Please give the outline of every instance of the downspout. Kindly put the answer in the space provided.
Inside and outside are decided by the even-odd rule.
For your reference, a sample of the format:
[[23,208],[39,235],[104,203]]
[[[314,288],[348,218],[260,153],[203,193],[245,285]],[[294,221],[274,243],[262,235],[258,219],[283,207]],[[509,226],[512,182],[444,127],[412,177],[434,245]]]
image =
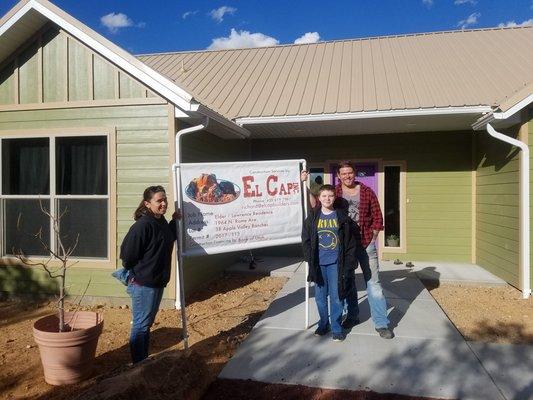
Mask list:
[[[178,220],[178,233],[176,255],[176,288],[177,294],[175,304],[176,309],[181,309],[182,324],[184,344],[186,350],[188,347],[188,337],[186,320],[185,297],[183,282],[183,258],[182,253],[184,240],[183,239],[183,218]],[[172,166],[173,177],[174,203],[176,209],[181,208],[182,201],[181,194],[181,184],[179,170],[182,162],[181,143],[182,137],[188,134],[206,129],[209,123],[209,117],[205,117],[204,123],[195,126],[186,128],[178,131],[175,136],[175,154],[176,158],[175,162]]]
[[496,131],[490,123],[486,123],[486,129],[490,136],[496,139],[520,148],[521,149],[520,166],[520,246],[520,258],[522,297],[523,299],[527,299],[531,296],[530,275],[530,214],[529,183],[530,176],[529,163],[529,148],[527,144]]

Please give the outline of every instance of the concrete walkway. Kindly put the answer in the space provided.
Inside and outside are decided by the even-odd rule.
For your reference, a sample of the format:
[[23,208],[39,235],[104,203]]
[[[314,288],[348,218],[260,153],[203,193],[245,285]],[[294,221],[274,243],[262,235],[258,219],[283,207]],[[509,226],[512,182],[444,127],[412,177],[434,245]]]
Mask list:
[[[482,269],[473,265],[441,264],[421,264],[409,269],[386,261],[382,267],[381,278],[389,306],[389,317],[396,336],[393,340],[382,340],[375,331],[370,316],[365,291],[359,291],[361,323],[349,332],[344,342],[338,343],[332,341],[330,336],[316,338],[313,334],[318,318],[314,299],[310,298],[310,329],[304,329],[304,285],[305,273],[303,264],[297,260],[266,259],[257,267],[276,275],[291,277],[237,352],[220,374],[220,378],[237,379],[249,379],[263,382],[297,384],[326,388],[361,390],[450,399],[533,399],[533,346],[494,345],[466,342],[419,280],[419,276],[426,278],[499,285],[501,281]],[[364,288],[362,277],[358,274],[358,288]]]

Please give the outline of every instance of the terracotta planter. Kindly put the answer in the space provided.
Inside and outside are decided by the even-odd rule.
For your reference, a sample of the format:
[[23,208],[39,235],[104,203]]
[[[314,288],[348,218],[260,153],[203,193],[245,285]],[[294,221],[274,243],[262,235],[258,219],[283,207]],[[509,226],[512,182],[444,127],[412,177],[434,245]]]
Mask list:
[[84,379],[90,375],[95,355],[98,340],[103,328],[103,315],[94,312],[80,311],[78,312],[65,312],[65,322],[72,330],[65,332],[58,332],[58,315],[49,315],[36,321],[33,328],[34,338],[39,347],[46,382],[52,385],[62,385],[75,383]]

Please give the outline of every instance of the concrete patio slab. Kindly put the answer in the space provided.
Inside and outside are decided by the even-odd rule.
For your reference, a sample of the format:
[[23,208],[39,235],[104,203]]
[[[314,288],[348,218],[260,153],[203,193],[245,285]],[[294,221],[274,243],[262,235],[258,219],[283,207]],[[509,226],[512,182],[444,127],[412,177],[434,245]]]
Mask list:
[[[390,298],[388,302],[389,319],[397,337],[446,339],[453,336],[455,340],[462,340],[462,336],[455,329],[442,310],[435,301],[423,300],[406,300]],[[297,290],[279,294],[257,324],[257,327],[263,326],[272,328],[298,330],[305,329],[305,314],[304,289],[300,286]],[[359,292],[360,317],[361,323],[351,330],[350,334],[378,335],[371,320],[369,306],[364,292]],[[309,320],[313,331],[318,320],[318,314],[313,296],[314,291],[311,286],[309,308]]]
[[494,380],[507,399],[522,400],[533,399],[533,346],[527,345],[492,344],[482,343],[469,343],[470,346]]
[[452,399],[533,399],[532,346],[514,346],[488,345],[467,343],[420,281],[420,276],[430,280],[476,284],[499,285],[498,279],[476,266],[468,264],[461,265],[442,263],[418,263],[411,269],[395,265],[384,265],[380,277],[388,305],[389,317],[396,336],[391,340],[384,340],[376,333],[371,318],[363,278],[360,272],[356,275],[358,290],[361,323],[349,331],[344,342],[335,344],[330,337],[315,337],[313,333],[318,316],[311,286],[310,290],[309,317],[311,328],[305,330],[305,269],[303,263],[291,259],[284,262],[269,262],[273,271],[279,269],[292,275],[234,356],[220,374],[220,378],[245,379],[274,383],[287,383],[338,389],[361,390]]
[[316,387],[355,390],[372,390],[378,392],[455,399],[503,399],[500,393],[465,342],[403,338],[387,341],[375,336],[353,334],[341,343],[332,342],[329,337],[316,337],[309,331],[277,329],[259,327],[254,330],[220,374],[220,378],[235,379],[249,379],[262,382],[298,384]]

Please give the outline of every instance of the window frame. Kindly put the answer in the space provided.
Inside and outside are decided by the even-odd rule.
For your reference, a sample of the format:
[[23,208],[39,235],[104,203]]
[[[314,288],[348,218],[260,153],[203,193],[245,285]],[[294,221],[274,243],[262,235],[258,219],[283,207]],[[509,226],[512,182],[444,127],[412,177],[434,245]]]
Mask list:
[[[90,199],[104,199],[108,200],[107,209],[107,228],[108,234],[107,243],[108,249],[106,258],[71,257],[71,261],[76,262],[76,267],[104,267],[115,268],[117,252],[116,243],[116,127],[101,127],[89,128],[78,128],[50,129],[0,131],[0,200],[7,199],[46,199],[50,201],[50,209],[51,213],[56,213],[56,204],[63,199],[77,200]],[[56,189],[56,137],[83,137],[85,136],[105,136],[107,141],[107,195],[55,195]],[[27,139],[30,138],[49,138],[50,170],[50,189],[48,195],[3,195],[1,182],[2,172],[1,156],[3,139]],[[0,265],[7,265],[20,264],[19,260],[14,256],[6,254],[4,235],[4,227],[0,225]],[[51,228],[50,245],[55,246],[56,240]],[[33,255],[30,259],[37,262],[48,259]],[[4,216],[3,201],[0,201],[0,215]],[[52,260],[49,265],[54,266],[59,265],[58,260]]]

